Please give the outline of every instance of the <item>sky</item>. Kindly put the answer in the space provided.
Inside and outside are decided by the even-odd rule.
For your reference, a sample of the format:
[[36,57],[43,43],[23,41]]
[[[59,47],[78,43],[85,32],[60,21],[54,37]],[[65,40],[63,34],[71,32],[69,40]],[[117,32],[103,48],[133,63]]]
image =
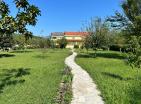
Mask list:
[[[97,17],[105,18],[108,16],[114,15],[114,12],[117,10],[121,12],[122,11],[120,5],[120,3],[124,0],[29,0],[29,2],[39,7],[42,15],[39,18],[38,16],[38,21],[35,27],[30,26],[26,27],[31,31],[32,31],[34,35],[42,36],[46,36],[50,35],[51,32],[60,32],[69,31],[67,32],[74,31],[80,31],[82,27],[82,23],[83,25],[84,23],[92,18]],[[17,11],[15,7],[15,5],[13,5],[13,0],[4,0],[9,4],[11,11],[11,15],[14,15]]]

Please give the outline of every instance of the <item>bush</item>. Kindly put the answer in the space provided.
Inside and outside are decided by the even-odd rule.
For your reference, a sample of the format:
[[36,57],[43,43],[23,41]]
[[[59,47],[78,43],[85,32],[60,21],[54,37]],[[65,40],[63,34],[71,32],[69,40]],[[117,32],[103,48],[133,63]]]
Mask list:
[[120,49],[118,45],[111,45],[110,48],[110,50],[115,51],[120,51]]
[[101,49],[106,50],[108,50],[109,47],[105,46],[102,46]]
[[58,41],[59,46],[61,49],[66,48],[67,42],[68,41],[64,38],[63,38],[59,40]]
[[83,44],[80,48],[80,49],[84,49],[84,48]]
[[74,45],[74,48],[79,48],[79,46],[78,45]]
[[127,46],[125,45],[121,45],[115,44],[110,46],[110,50],[115,51],[119,51],[126,52],[126,50]]
[[25,49],[24,45],[16,45],[11,48],[14,50],[24,50]]

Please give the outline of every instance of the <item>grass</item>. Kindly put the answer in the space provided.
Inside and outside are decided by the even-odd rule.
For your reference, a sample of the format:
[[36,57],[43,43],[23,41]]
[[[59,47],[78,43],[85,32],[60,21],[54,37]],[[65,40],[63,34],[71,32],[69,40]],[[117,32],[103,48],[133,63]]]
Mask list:
[[60,88],[58,89],[58,93],[54,101],[57,102],[54,104],[70,104],[72,97],[72,81],[73,75],[71,73],[71,69],[70,68],[66,66],[63,73],[62,82],[60,84]]
[[65,66],[64,63],[65,57],[69,56],[69,51],[67,50],[61,50],[57,49],[53,50],[49,49],[47,50],[29,50],[22,52],[24,51],[16,51],[8,53],[1,52],[0,55],[0,104],[52,104],[52,100],[53,100],[57,93],[57,90],[62,79],[62,72]]
[[[84,52],[79,52],[79,54],[76,60],[76,62],[86,70],[90,75],[98,86],[98,89],[101,91],[102,95],[103,98],[106,104],[141,104],[141,72],[140,70],[138,75],[136,69],[133,70],[127,63],[126,65],[125,58],[126,58],[124,54],[116,52],[109,51],[99,51],[96,58],[92,57],[94,56],[94,52],[92,51],[88,53]],[[137,80],[137,75],[139,78],[139,80]]]

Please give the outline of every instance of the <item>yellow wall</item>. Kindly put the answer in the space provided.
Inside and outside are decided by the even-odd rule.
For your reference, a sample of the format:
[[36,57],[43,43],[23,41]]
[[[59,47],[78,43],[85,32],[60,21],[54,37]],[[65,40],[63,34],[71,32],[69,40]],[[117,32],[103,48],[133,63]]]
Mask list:
[[[78,45],[80,49],[81,45],[82,47],[83,42],[68,42],[67,46],[65,47],[68,48],[74,48],[74,45]],[[66,39],[69,40],[75,40],[78,41],[76,40],[82,41],[83,39],[83,37],[81,36],[65,36]],[[62,37],[64,36],[52,36],[51,39],[52,40],[57,43],[56,44],[57,45],[58,45],[57,42],[57,40],[64,38]],[[53,38],[55,37],[55,39]]]
[[66,39],[70,40],[74,39],[72,40],[82,40],[82,37],[80,36],[65,36]]

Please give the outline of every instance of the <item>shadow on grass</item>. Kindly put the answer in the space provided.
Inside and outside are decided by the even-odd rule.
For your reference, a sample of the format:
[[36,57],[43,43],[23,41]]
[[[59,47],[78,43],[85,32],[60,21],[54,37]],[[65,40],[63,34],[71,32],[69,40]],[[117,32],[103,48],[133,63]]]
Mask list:
[[[127,88],[125,89],[127,89],[125,93],[126,93],[127,96],[125,97],[128,97],[130,103],[128,104],[141,104],[141,79],[136,80],[138,79],[135,78],[132,78],[128,77],[130,78],[125,78],[119,75],[118,75],[111,73],[106,72],[102,72],[102,74],[104,74],[106,76],[116,79],[121,81],[125,81],[126,85],[127,84],[129,83],[129,87],[128,85]],[[125,91],[124,89],[123,91]]]
[[128,94],[130,98],[130,104],[141,104],[141,80],[140,82],[136,82],[136,83],[132,85],[135,87],[130,88],[128,91],[129,94]]
[[0,58],[7,57],[14,57],[16,55],[10,54],[0,54]]
[[16,50],[9,53],[29,53],[34,51],[21,50]]
[[119,75],[111,73],[106,72],[102,72],[102,74],[112,78],[117,79],[123,81],[121,80],[125,81],[130,80],[136,80],[133,78],[129,78],[131,77],[125,78]]
[[80,58],[95,58],[95,55],[97,57],[110,58],[120,59],[124,59],[127,58],[123,55],[120,55],[123,53],[119,54],[121,53],[111,53],[107,52],[101,53],[99,52],[95,54],[95,53],[79,54],[77,57]]
[[4,88],[11,85],[15,85],[18,84],[26,82],[25,81],[25,80],[21,78],[23,76],[31,74],[30,73],[30,69],[28,68],[21,68],[17,69],[3,69],[3,71],[4,72],[0,73],[0,93],[3,93]]

